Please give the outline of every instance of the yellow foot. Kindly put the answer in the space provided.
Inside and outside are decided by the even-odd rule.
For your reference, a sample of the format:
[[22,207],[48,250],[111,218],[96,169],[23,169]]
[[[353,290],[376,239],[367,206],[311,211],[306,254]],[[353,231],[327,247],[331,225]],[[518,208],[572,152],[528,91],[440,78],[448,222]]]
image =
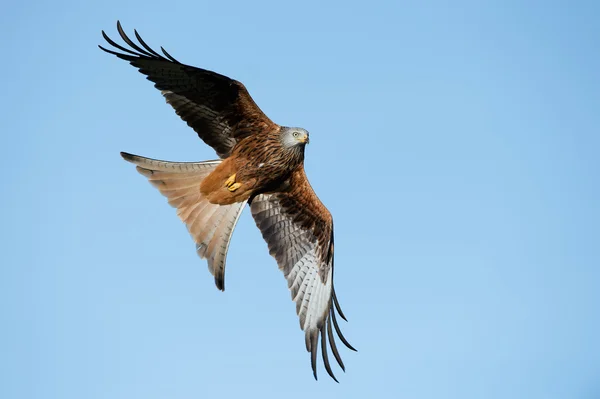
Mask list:
[[228,189],[231,193],[232,192],[236,191],[239,187],[241,187],[242,184],[240,183],[235,183],[233,184],[229,186],[228,185]]
[[[232,175],[226,180],[225,185],[228,189],[229,188],[235,183],[236,175],[235,173]],[[232,189],[231,191],[233,191]]]

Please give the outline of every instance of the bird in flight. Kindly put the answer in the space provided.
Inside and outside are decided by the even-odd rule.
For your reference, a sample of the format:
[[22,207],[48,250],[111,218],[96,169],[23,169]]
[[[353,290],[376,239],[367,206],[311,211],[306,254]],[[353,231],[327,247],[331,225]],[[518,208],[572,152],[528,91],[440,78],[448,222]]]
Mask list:
[[334,252],[333,218],[310,186],[304,168],[305,147],[309,142],[309,134],[305,129],[276,125],[261,111],[242,83],[214,72],[180,63],[161,47],[162,55],[155,51],[134,31],[138,43],[131,40],[117,21],[117,32],[128,47],[117,44],[102,31],[103,37],[113,49],[99,46],[102,50],[128,62],[151,80],[175,111],[197,134],[202,140],[216,151],[219,160],[199,162],[171,162],[152,159],[123,152],[121,157],[137,166],[137,170],[168,199],[168,203],[177,209],[177,215],[185,224],[196,245],[197,255],[206,260],[219,290],[224,290],[224,276],[227,254],[232,233],[245,205],[249,204],[252,215],[272,255],[286,278],[305,335],[306,349],[310,352],[313,375],[317,378],[317,354],[320,336],[321,354],[326,371],[337,382],[328,359],[327,341],[341,369],[345,369],[335,341],[334,330],[341,341],[351,350],[355,350],[344,337],[336,320],[336,312],[346,321],[337,299],[333,284]]

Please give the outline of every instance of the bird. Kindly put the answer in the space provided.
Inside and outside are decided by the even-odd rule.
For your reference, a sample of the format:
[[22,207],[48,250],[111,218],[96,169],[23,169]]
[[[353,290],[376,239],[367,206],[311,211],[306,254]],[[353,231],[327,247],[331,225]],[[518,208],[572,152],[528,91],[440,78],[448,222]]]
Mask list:
[[197,254],[207,262],[217,288],[224,292],[226,258],[234,228],[247,203],[253,218],[287,282],[305,338],[306,349],[309,353],[313,375],[317,380],[317,356],[320,339],[321,355],[325,369],[331,378],[337,382],[328,358],[327,342],[341,370],[346,370],[337,347],[335,334],[349,350],[357,351],[343,335],[336,318],[336,314],[346,320],[335,293],[333,282],[334,260],[334,232],[332,215],[316,195],[309,182],[304,169],[305,148],[309,141],[309,132],[302,128],[281,126],[271,121],[258,106],[242,83],[212,71],[180,63],[161,46],[161,54],[151,48],[134,29],[137,43],[130,39],[117,20],[117,33],[129,48],[116,43],[102,30],[102,36],[111,47],[98,46],[102,50],[130,63],[150,80],[181,119],[194,130],[201,140],[214,149],[219,159],[200,162],[170,162],[122,152],[120,156],[136,166],[137,171],[164,195],[186,227],[195,244]]

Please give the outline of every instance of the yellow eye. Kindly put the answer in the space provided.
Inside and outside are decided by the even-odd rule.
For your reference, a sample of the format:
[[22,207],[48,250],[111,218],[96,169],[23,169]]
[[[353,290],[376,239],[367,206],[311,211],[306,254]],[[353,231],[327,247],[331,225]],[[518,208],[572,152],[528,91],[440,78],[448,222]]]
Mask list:
[[294,132],[293,135],[294,137],[298,137],[299,133],[298,132]]

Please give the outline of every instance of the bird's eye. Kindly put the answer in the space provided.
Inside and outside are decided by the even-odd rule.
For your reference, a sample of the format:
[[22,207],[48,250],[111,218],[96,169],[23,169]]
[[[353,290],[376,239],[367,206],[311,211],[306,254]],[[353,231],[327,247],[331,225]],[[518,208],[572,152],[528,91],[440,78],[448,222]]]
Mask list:
[[294,132],[293,135],[294,137],[298,137],[299,133],[298,132]]

